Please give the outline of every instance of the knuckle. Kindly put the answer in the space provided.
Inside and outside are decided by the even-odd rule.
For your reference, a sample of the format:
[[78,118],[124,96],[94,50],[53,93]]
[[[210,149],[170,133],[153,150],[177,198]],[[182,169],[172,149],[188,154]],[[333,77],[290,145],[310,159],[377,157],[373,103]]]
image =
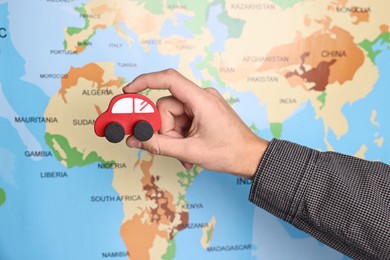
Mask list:
[[156,105],[158,108],[163,108],[165,105],[168,98],[167,96],[163,97],[162,97],[157,100]]
[[220,95],[219,91],[214,88],[210,87],[203,89],[209,94],[208,97],[209,99],[213,100],[218,103],[223,101],[224,103],[225,101],[225,100],[221,94]]
[[216,94],[219,93],[215,88],[211,87],[206,87],[208,88],[204,88],[204,90],[212,94]]
[[216,89],[212,87],[208,87],[208,88],[203,89],[210,94],[214,96],[219,98],[222,97],[218,90],[216,90]]
[[156,108],[157,106],[158,111],[163,112],[167,110],[168,110],[170,102],[170,100],[173,98],[170,96],[164,96],[166,97],[162,97],[158,99],[156,103]]
[[152,143],[154,144],[151,144],[148,150],[150,152],[155,155],[161,155],[161,150],[160,146],[156,143]]
[[174,69],[173,68],[169,68],[163,71],[163,73],[168,77],[174,77],[178,76],[179,73]]

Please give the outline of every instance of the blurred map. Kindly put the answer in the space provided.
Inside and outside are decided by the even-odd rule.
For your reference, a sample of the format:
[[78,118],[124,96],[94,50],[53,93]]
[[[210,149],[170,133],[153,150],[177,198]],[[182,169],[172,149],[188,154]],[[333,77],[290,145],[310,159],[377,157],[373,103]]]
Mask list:
[[[129,148],[124,143],[112,144],[94,135],[93,128],[94,120],[107,106],[112,97],[123,92],[122,87],[141,73],[174,68],[202,87],[215,87],[256,134],[267,139],[282,138],[323,151],[329,150],[390,163],[390,120],[385,117],[390,108],[390,30],[390,1],[336,0],[198,0],[68,0],[0,1],[0,259],[214,259],[349,259],[249,202],[250,181],[227,174],[211,172],[197,167],[187,171],[176,160]],[[169,93],[162,91],[144,91],[153,102]]]

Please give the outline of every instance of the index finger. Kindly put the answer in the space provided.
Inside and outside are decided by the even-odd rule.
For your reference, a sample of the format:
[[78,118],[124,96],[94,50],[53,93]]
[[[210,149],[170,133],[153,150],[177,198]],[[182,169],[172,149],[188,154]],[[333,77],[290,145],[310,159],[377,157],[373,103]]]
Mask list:
[[188,103],[193,100],[196,100],[197,97],[203,93],[201,88],[191,81],[186,78],[174,69],[168,69],[162,71],[143,74],[137,77],[130,83],[123,88],[123,93],[137,93],[142,91],[148,88],[153,89],[167,89],[175,97],[179,100],[184,103]]

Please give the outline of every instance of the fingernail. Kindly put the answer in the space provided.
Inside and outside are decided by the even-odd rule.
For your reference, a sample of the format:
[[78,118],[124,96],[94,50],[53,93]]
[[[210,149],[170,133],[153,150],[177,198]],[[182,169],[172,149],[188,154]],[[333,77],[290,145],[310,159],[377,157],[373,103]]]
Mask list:
[[131,83],[127,84],[126,86],[122,87],[122,91],[125,92],[125,90],[130,84]]
[[141,142],[137,140],[132,140],[129,142],[129,146],[132,148],[136,148],[141,149],[142,147],[142,142]]
[[126,87],[127,88],[132,84],[133,80],[129,82],[123,87],[122,88],[123,91]]

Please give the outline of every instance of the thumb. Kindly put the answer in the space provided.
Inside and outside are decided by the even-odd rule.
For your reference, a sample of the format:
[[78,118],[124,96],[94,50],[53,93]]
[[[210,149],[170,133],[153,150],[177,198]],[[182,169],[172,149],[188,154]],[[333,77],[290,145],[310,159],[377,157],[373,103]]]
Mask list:
[[136,139],[134,135],[129,136],[126,141],[126,144],[131,148],[136,148],[145,150],[157,155],[161,155],[175,158],[183,162],[187,162],[189,158],[188,157],[188,143],[187,138],[179,138],[161,134],[155,134],[148,141],[142,142]]

